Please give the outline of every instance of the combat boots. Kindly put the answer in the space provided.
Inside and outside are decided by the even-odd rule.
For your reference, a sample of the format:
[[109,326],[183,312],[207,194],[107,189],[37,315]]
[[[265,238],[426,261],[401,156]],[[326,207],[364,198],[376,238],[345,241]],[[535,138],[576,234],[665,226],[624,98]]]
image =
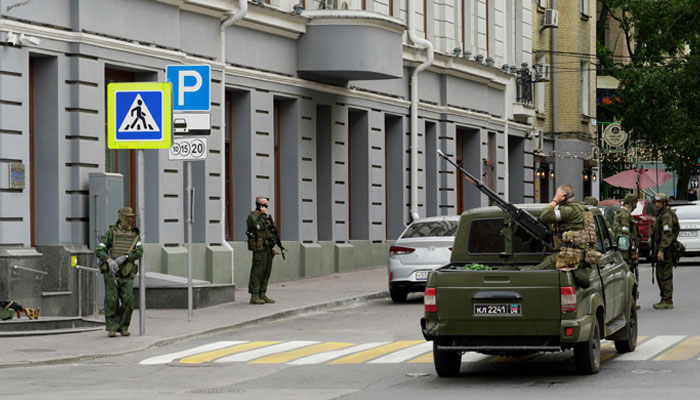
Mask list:
[[121,336],[129,336],[132,334],[126,329],[124,329],[120,331]]
[[261,299],[258,294],[252,293],[251,295],[250,304],[265,304],[265,300]]
[[267,297],[265,292],[260,292],[259,294],[259,298],[265,302],[270,304],[275,303],[275,300],[271,298]]
[[116,331],[109,331],[108,333],[108,337],[116,337]]
[[673,303],[663,302],[664,301],[657,303],[653,304],[653,307],[656,309],[672,309],[674,308]]

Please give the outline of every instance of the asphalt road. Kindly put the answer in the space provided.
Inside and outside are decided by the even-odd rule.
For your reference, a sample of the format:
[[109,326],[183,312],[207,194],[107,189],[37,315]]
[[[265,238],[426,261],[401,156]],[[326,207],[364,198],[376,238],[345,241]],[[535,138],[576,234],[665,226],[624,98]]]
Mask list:
[[407,304],[393,304],[388,300],[379,300],[357,306],[234,330],[218,335],[203,337],[132,355],[87,362],[82,364],[4,369],[2,398],[21,400],[28,399],[250,399],[400,399],[404,400],[432,398],[447,399],[515,398],[520,399],[579,398],[696,399],[700,390],[700,319],[698,313],[696,289],[700,281],[700,260],[690,260],[675,271],[675,309],[660,311],[650,306],[658,300],[658,290],[651,285],[651,269],[644,265],[641,270],[640,344],[632,360],[621,357],[608,345],[604,347],[602,369],[596,376],[577,375],[569,352],[516,359],[478,356],[472,352],[464,356],[460,377],[443,380],[435,375],[430,353],[421,336],[418,321],[422,314],[422,295],[412,295]]

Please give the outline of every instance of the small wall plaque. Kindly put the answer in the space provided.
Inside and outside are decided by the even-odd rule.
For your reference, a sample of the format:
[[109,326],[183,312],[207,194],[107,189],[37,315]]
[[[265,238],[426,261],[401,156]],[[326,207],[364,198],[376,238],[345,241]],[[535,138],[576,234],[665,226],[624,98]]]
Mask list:
[[22,163],[11,163],[9,171],[10,171],[10,189],[25,189],[25,165]]

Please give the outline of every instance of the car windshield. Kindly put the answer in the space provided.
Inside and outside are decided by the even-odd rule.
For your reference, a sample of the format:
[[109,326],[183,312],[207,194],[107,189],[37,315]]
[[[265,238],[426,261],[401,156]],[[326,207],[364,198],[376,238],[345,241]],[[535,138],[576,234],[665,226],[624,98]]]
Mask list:
[[700,207],[693,207],[690,206],[686,207],[682,207],[674,208],[676,214],[679,219],[700,219]]
[[458,225],[458,221],[440,220],[442,221],[431,221],[412,223],[401,238],[439,237],[455,236]]

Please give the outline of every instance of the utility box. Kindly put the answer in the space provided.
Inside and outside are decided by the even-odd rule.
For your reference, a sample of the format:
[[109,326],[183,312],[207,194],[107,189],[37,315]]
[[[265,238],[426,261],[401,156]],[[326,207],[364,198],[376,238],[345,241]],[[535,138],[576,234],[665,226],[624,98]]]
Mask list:
[[[94,251],[103,233],[113,224],[118,220],[118,209],[124,206],[124,187],[123,174],[98,172],[89,174],[89,201],[90,223],[89,225],[90,249]],[[104,304],[104,281],[99,276],[96,283],[98,290],[98,298],[99,308],[103,310]],[[99,261],[95,258],[95,267],[99,267]]]

